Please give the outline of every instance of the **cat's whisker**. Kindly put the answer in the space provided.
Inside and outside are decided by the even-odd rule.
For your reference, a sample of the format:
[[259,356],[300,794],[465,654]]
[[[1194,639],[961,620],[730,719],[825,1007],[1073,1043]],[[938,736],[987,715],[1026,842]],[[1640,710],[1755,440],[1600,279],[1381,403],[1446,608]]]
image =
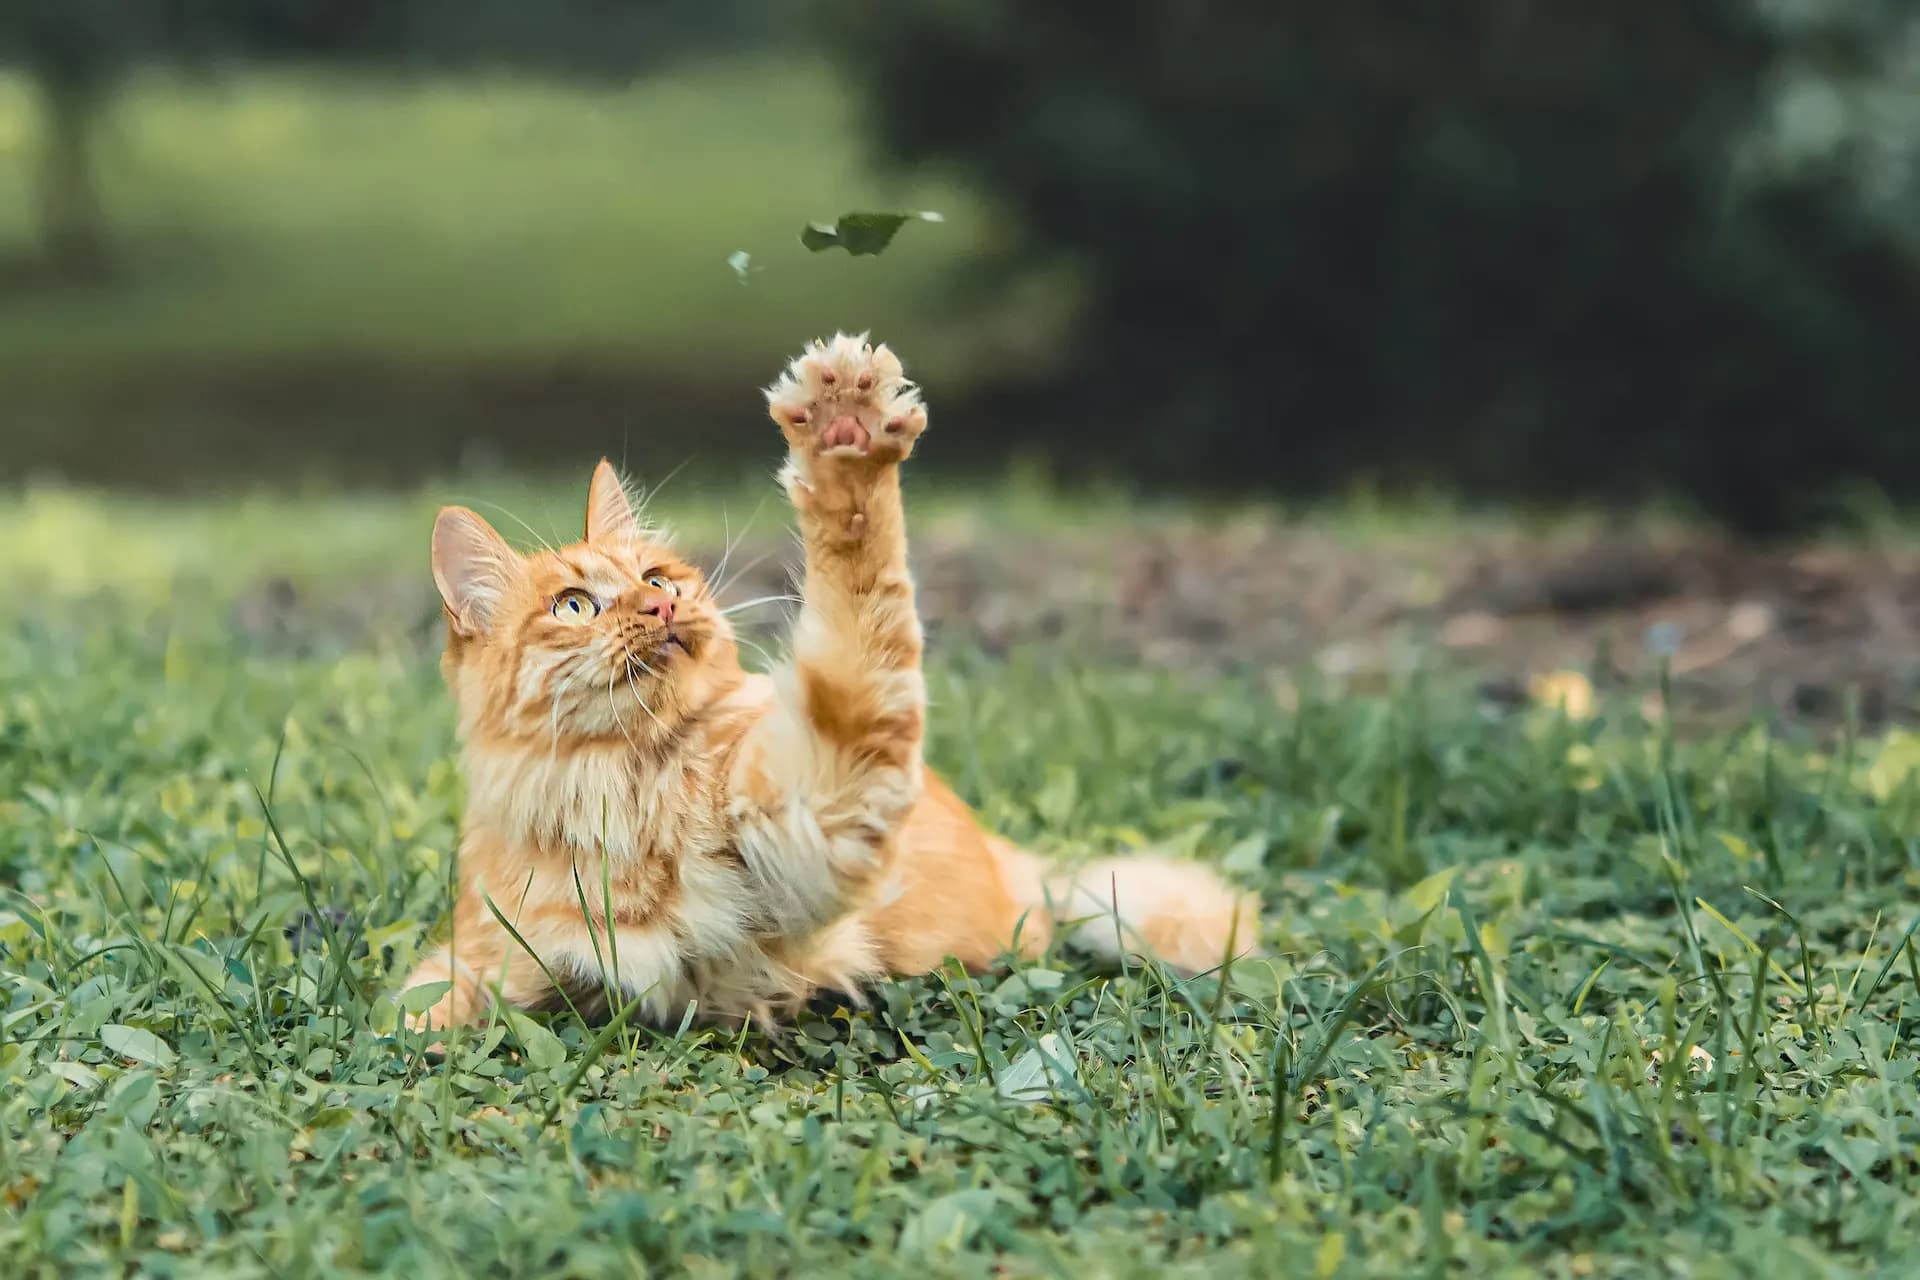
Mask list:
[[551,552],[556,550],[550,541],[538,532],[532,525],[512,511],[501,504],[484,500],[468,499],[473,505],[489,507],[501,515],[513,521],[534,538],[542,549]]
[[567,675],[553,691],[551,697],[551,758],[557,761],[560,730],[560,706],[562,696],[567,693],[585,672],[586,668],[580,668]]
[[[607,689],[607,698],[610,711],[622,733],[637,754],[640,750],[638,743],[628,728],[619,712],[614,697],[614,686],[619,674],[619,669],[609,673]],[[631,674],[629,670],[628,679],[631,685]]]
[[760,655],[770,668],[778,666],[779,662],[771,653],[758,643],[743,636],[736,635],[734,639],[737,644],[744,645],[750,648]]
[[764,604],[784,602],[795,603],[804,603],[801,596],[790,594],[775,594],[756,598],[730,606],[718,611],[725,617],[746,609]]
[[679,475],[694,460],[689,456],[676,466],[662,479],[651,486],[640,486],[635,506],[642,509],[661,493],[669,483]]
[[[666,726],[654,712],[645,700],[633,678],[633,674],[630,664],[626,670],[627,679],[636,701],[655,723],[663,733],[667,732]],[[630,662],[636,662],[651,675],[656,673],[642,661],[630,658]]]
[[666,525],[656,525],[647,520],[647,508],[672,480],[691,463],[692,458],[688,457],[675,467],[660,481],[650,486],[638,483],[622,484],[629,507],[635,513],[637,533],[648,541],[672,542],[672,532]]
[[749,574],[770,558],[776,552],[769,550],[759,555],[741,567],[730,577],[724,580],[715,579],[709,586],[710,594],[716,598],[736,580]]
[[730,530],[730,516],[723,510],[723,535],[726,539],[723,554],[710,579],[713,593],[717,595],[723,582],[734,551],[758,518],[766,503],[766,499],[763,495],[737,535]]

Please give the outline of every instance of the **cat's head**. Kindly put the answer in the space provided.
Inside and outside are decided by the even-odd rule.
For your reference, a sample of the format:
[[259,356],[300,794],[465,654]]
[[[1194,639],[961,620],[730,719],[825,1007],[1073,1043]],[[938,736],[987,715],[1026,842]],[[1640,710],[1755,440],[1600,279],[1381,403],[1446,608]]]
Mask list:
[[739,670],[733,632],[701,573],[643,525],[615,471],[603,459],[592,476],[582,541],[558,548],[517,553],[483,518],[463,506],[442,509],[432,531],[432,566],[449,629],[443,667],[460,706],[463,732],[505,743],[568,746],[656,741],[684,721]]

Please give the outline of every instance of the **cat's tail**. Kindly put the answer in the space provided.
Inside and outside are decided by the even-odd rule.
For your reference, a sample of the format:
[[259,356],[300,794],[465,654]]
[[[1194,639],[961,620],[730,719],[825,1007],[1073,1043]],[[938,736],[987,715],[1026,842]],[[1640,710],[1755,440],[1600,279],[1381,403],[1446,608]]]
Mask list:
[[1005,884],[1028,918],[1022,928],[1023,951],[1050,935],[1081,951],[1112,961],[1134,955],[1150,955],[1187,976],[1214,968],[1230,959],[1259,953],[1260,904],[1255,894],[1234,888],[1203,864],[1150,854],[1118,856],[1068,868],[1050,867],[1036,856],[1000,839],[992,842]]

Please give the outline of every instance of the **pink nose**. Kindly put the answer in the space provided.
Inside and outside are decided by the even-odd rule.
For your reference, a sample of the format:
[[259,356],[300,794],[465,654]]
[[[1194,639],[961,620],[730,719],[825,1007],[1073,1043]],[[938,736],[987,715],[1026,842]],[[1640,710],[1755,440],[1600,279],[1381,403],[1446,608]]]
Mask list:
[[663,624],[671,624],[674,614],[673,598],[663,593],[642,604],[642,612],[653,615],[661,620]]

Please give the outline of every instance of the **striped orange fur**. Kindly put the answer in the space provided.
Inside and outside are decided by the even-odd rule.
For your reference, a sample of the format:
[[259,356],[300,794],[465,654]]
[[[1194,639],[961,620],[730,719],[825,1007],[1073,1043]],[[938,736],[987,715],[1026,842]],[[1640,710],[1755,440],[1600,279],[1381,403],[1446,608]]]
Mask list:
[[403,985],[451,984],[415,1025],[440,1028],[482,1020],[492,1000],[525,1007],[554,999],[637,1001],[654,1019],[678,1018],[691,1001],[705,1017],[776,1019],[822,987],[853,992],[884,975],[925,971],[951,956],[977,971],[1015,947],[1031,954],[1050,943],[1056,919],[1076,921],[1064,940],[1097,953],[1148,952],[1192,972],[1256,944],[1257,907],[1196,864],[1131,857],[1059,874],[981,828],[962,800],[921,762],[926,703],[899,474],[928,420],[918,392],[889,348],[844,335],[810,345],[767,391],[769,410],[789,444],[782,479],[797,516],[807,566],[788,659],[767,675],[742,670],[732,629],[700,571],[644,526],[613,469],[603,460],[592,479],[582,542],[521,555],[471,510],[447,507],[434,523],[432,566],[448,620],[443,670],[456,704],[468,799],[450,931]]

